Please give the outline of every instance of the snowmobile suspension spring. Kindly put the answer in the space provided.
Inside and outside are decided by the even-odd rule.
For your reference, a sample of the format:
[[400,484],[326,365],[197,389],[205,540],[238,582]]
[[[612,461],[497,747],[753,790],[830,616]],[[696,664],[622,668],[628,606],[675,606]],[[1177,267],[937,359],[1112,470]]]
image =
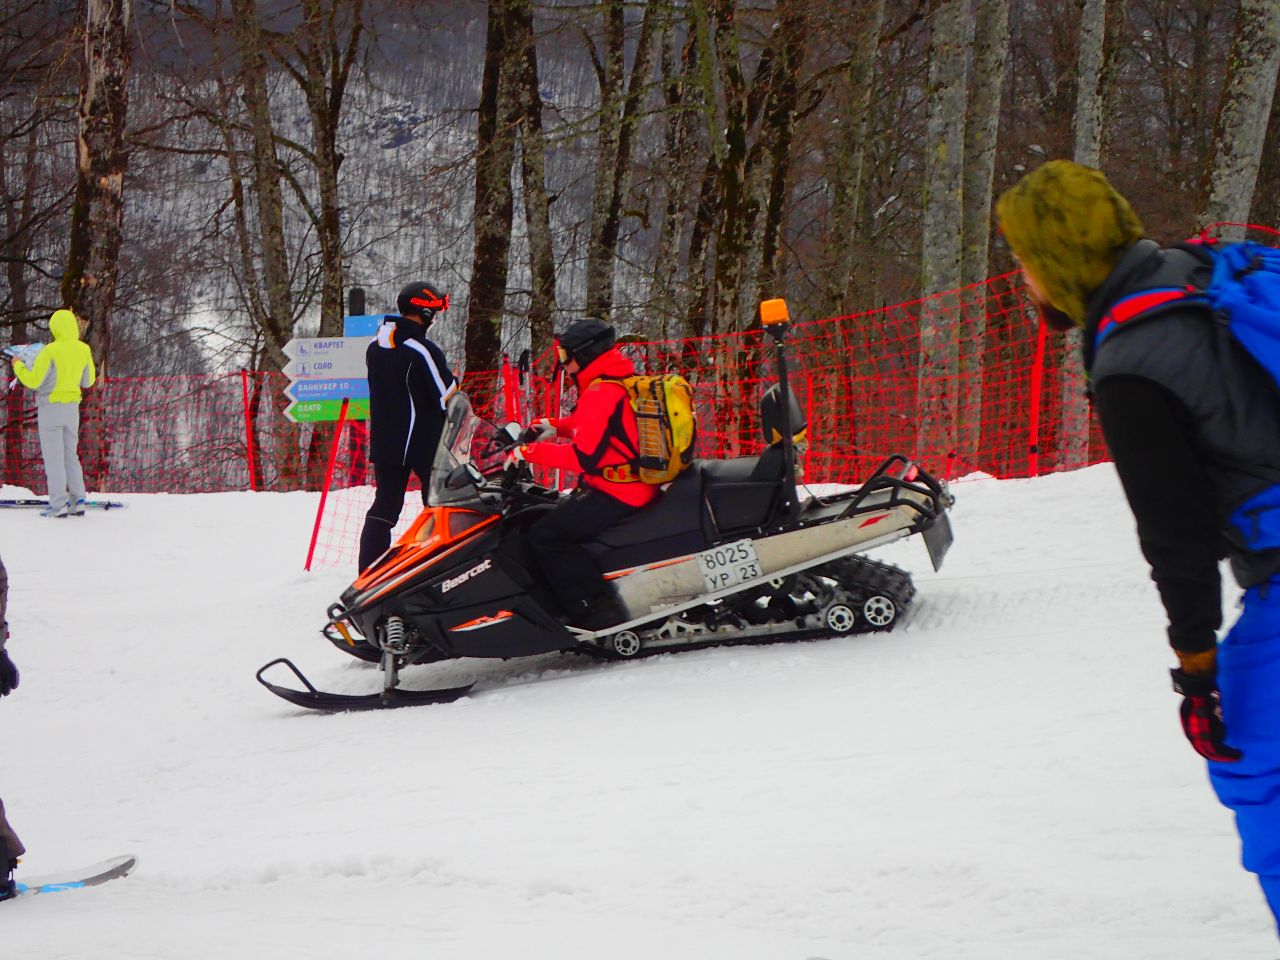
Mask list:
[[385,622],[384,627],[384,648],[394,653],[403,653],[406,648],[405,627],[404,622],[399,616],[389,616]]

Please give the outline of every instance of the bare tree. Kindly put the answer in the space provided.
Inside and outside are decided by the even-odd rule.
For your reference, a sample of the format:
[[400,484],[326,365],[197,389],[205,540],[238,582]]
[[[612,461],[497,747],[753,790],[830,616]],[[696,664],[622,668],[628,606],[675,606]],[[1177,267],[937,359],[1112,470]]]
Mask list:
[[338,149],[338,130],[345,96],[363,36],[363,0],[302,0],[302,21],[290,35],[290,49],[280,51],[277,58],[296,82],[306,103],[311,123],[312,144],[307,156],[315,172],[318,188],[318,204],[311,202],[305,190],[297,189],[299,199],[316,229],[319,246],[321,284],[319,336],[340,336],[344,311],[343,278],[344,249],[339,191],[339,170],[344,158]]
[[[930,17],[931,32],[922,237],[921,289],[925,297],[960,287],[962,278],[964,131],[967,93],[966,64],[969,43],[967,5],[959,0],[939,0]],[[933,454],[955,450],[958,397],[954,394],[958,360],[956,303],[939,301],[934,307],[923,312],[920,321],[920,357],[917,395],[918,453]]]
[[593,45],[591,49],[600,88],[600,109],[587,267],[586,311],[593,316],[608,317],[612,309],[616,260],[623,205],[629,191],[633,166],[634,136],[640,108],[651,83],[652,58],[660,3],[646,1],[630,77],[625,74],[624,49],[626,33],[624,0],[606,0],[604,7],[604,56],[597,56]]
[[[963,244],[961,281],[965,286],[978,283],[987,278],[991,230],[992,188],[996,154],[1001,99],[1009,46],[1009,0],[979,0],[975,22],[972,70],[965,119],[963,191]],[[977,451],[981,438],[984,352],[986,331],[985,302],[977,309],[966,308],[964,335],[960,359],[965,392],[962,402],[962,447],[971,456]]]
[[[1077,67],[1077,95],[1075,117],[1074,161],[1088,167],[1100,167],[1103,137],[1104,101],[1104,53],[1106,46],[1107,0],[1082,0]],[[1064,339],[1061,392],[1061,420],[1059,450],[1061,464],[1068,469],[1076,469],[1088,463],[1089,433],[1089,412],[1080,331],[1073,331]]]
[[250,140],[263,287],[265,292],[265,314],[255,319],[265,336],[266,359],[270,360],[270,369],[281,370],[287,361],[282,349],[291,338],[295,317],[284,217],[282,171],[270,109],[268,86],[267,40],[260,23],[256,0],[231,0],[231,32],[240,61],[239,78]]
[[885,0],[872,0],[861,7],[859,19],[851,32],[852,45],[845,80],[849,93],[838,117],[841,132],[833,161],[832,203],[834,247],[835,254],[828,295],[832,310],[843,312],[865,304],[865,300],[856,297],[855,275],[860,259],[857,254],[868,231],[867,202],[870,191],[870,147],[868,135],[879,48],[885,17]]
[[124,179],[128,156],[124,143],[128,104],[128,81],[131,58],[131,0],[88,0],[84,25],[84,57],[79,112],[78,173],[75,197],[73,201],[67,267],[62,279],[62,299],[86,324],[86,335],[104,373],[109,368],[111,352],[111,326],[122,234],[124,203]]
[[516,106],[513,29],[508,12],[512,0],[489,0],[484,66],[476,132],[474,230],[474,248],[465,343],[465,368],[471,371],[496,369],[499,363],[514,210],[511,177],[515,143]]
[[1265,133],[1280,70],[1280,0],[1241,0],[1224,96],[1217,120],[1212,155],[1205,172],[1207,201],[1200,218],[1205,224],[1216,221],[1241,222],[1247,217],[1257,180]]
[[525,217],[529,238],[530,269],[532,284],[529,313],[531,351],[536,357],[551,346],[556,305],[556,268],[551,219],[551,203],[546,184],[547,137],[544,130],[542,97],[539,88],[538,58],[531,0],[513,0],[510,12],[512,40],[518,51],[518,97],[519,101],[521,178]]
[[965,120],[963,192],[964,217],[962,282],[969,285],[987,278],[990,239],[992,191],[1002,91],[1009,48],[1009,0],[978,0],[975,22],[972,69]]
[[1277,91],[1272,101],[1271,113],[1264,145],[1258,179],[1249,216],[1249,223],[1280,229],[1280,79],[1278,79]]

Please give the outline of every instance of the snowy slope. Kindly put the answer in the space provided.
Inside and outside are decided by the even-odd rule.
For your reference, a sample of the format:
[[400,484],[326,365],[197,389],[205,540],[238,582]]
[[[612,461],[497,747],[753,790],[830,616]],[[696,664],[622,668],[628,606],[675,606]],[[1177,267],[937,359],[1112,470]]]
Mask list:
[[918,574],[916,615],[891,635],[669,655],[633,663],[601,664],[570,656],[412,668],[405,683],[424,687],[477,677],[479,694],[453,705],[339,717],[304,713],[272,697],[252,680],[258,665],[290,655],[324,688],[365,692],[377,688],[377,671],[342,657],[314,632],[347,574],[301,572],[315,495],[130,496],[128,510],[54,522],[16,511],[0,512],[0,551],[11,573],[11,651],[24,675],[19,691],[0,703],[0,793],[30,850],[22,870],[36,875],[130,851],[142,858],[135,876],[104,887],[0,906],[2,955],[17,958],[558,958],[821,958],[832,960],[1276,957],[1273,927],[1253,879],[1239,868],[1236,836],[1177,726],[1161,618],[1112,469],[1106,467],[1033,481],[960,483],[955,546],[942,573],[932,574],[918,538],[879,553]]

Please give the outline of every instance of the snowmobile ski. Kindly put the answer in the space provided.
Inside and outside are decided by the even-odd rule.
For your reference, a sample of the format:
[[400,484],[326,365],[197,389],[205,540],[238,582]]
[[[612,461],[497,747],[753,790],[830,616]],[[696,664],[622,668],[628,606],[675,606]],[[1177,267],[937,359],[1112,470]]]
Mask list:
[[[467,695],[474,684],[451,688],[419,691],[393,687],[380,693],[361,695],[340,694],[318,690],[288,658],[279,658],[264,665],[257,673],[257,679],[270,692],[295,705],[327,712],[341,712],[429,705],[453,702]],[[291,671],[306,689],[302,690],[282,686],[266,680],[263,675],[268,669],[281,664]]]
[[78,870],[16,882],[16,897],[22,897],[57,892],[99,885],[129,875],[137,865],[137,857],[130,855],[118,857]]
[[[48,499],[28,498],[26,499],[0,499],[0,508],[48,508]],[[105,510],[119,509],[125,506],[123,502],[115,500],[91,499],[85,501],[84,506],[89,509],[98,509]]]

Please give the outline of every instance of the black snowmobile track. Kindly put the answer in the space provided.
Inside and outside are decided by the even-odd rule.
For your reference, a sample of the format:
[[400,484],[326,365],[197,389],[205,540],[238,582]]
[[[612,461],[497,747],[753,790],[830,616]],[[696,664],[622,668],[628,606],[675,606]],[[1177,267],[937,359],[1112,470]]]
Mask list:
[[605,647],[584,644],[577,650],[599,659],[612,661],[633,660],[670,653],[678,653],[717,647],[759,645],[813,641],[880,632],[888,632],[894,629],[913,600],[916,591],[910,575],[897,566],[859,556],[848,556],[805,572],[835,580],[861,604],[871,597],[884,596],[891,600],[899,613],[890,625],[883,627],[873,626],[862,620],[854,629],[841,633],[825,627],[783,630],[777,633],[736,636],[731,632],[706,634],[687,643],[671,643],[652,647],[626,657]]

